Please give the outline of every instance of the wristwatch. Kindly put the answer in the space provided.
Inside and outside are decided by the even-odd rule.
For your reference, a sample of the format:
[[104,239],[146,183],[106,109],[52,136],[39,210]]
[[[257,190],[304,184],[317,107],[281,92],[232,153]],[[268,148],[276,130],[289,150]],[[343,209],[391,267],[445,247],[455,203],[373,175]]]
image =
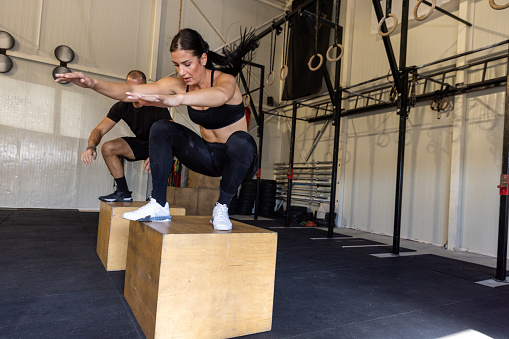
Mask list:
[[95,145],[91,145],[89,146],[88,146],[86,150],[94,148],[92,149],[96,150],[96,146]]

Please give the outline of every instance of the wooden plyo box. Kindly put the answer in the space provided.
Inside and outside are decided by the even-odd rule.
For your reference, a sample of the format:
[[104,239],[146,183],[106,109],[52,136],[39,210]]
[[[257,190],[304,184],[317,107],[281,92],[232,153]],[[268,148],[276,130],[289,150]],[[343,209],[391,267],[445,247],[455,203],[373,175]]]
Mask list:
[[215,189],[219,189],[220,185],[220,177],[211,177],[200,174],[191,170],[189,170],[187,185],[187,187],[198,188]]
[[232,231],[215,231],[210,223],[210,217],[194,216],[177,216],[168,222],[155,222],[147,223],[131,221],[130,227],[124,295],[146,337],[151,338],[228,338],[271,330],[277,243],[277,233],[234,221]]
[[[123,213],[133,211],[146,204],[146,201],[123,202],[105,202],[101,201],[99,218],[97,242],[97,252],[103,264],[107,271],[126,270],[126,261],[129,230],[129,222],[131,221],[122,218]],[[170,206],[170,215],[185,215],[185,208],[174,206]]]
[[214,206],[218,199],[220,193],[219,189],[191,188],[193,187],[175,187],[167,186],[167,201],[171,204],[178,204],[186,209],[186,215],[192,215],[211,216]]

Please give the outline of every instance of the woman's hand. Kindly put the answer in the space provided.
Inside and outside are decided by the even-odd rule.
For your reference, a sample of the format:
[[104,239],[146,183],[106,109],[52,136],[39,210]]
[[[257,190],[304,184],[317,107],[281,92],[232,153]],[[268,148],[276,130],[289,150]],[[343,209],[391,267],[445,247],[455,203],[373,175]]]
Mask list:
[[136,101],[145,106],[170,107],[174,107],[182,105],[182,94],[166,95],[153,95],[138,93],[126,92],[128,100]]
[[55,81],[60,83],[61,81],[71,82],[80,87],[85,88],[90,88],[92,89],[95,85],[95,83],[93,79],[88,77],[82,73],[80,72],[75,72],[71,73],[59,74],[55,74],[56,79]]

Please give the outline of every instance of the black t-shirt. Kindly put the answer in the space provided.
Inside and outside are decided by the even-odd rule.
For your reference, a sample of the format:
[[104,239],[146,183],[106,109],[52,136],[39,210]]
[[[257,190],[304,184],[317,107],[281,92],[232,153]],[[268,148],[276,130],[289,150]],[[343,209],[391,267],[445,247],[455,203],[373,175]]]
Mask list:
[[151,106],[143,106],[139,108],[135,108],[132,102],[118,102],[112,106],[107,116],[108,118],[117,123],[121,120],[125,121],[140,142],[148,145],[150,129],[153,123],[159,120],[171,120],[171,116],[167,108],[163,108]]

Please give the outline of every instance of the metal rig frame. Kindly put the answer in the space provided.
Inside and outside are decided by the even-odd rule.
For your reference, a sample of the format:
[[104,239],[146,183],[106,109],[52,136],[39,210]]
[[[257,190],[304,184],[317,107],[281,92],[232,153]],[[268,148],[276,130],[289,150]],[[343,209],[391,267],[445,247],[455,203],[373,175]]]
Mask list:
[[[497,262],[495,280],[506,281],[509,210],[508,187],[509,173],[509,53],[491,57],[460,67],[451,67],[425,75],[418,72],[424,68],[509,43],[509,40],[439,60],[420,66],[407,66],[407,47],[409,0],[403,0],[400,45],[399,66],[396,60],[389,35],[382,37],[390,67],[394,86],[398,95],[395,101],[382,100],[382,96],[393,86],[379,86],[360,93],[355,93],[350,89],[383,80],[386,76],[376,78],[345,88],[340,86],[340,63],[336,63],[334,85],[331,81],[325,62],[321,68],[328,92],[323,101],[307,106],[306,101],[319,100],[323,95],[294,101],[290,104],[281,106],[264,112],[261,98],[259,106],[260,116],[258,120],[260,141],[263,137],[263,114],[276,115],[292,119],[287,202],[285,226],[289,226],[293,164],[294,163],[295,127],[297,120],[312,122],[333,119],[334,131],[333,161],[328,228],[328,238],[333,237],[339,145],[340,125],[341,117],[363,113],[389,107],[396,107],[400,117],[399,129],[393,242],[392,254],[399,255],[400,241],[404,162],[406,127],[407,118],[411,108],[415,103],[433,99],[434,91],[426,92],[426,83],[432,82],[441,84],[441,90],[446,87],[447,95],[455,95],[506,85],[502,164],[500,190],[500,205]],[[469,84],[457,84],[453,86],[446,83],[446,75],[455,71],[467,69],[480,64],[484,65],[482,81]],[[295,15],[307,15],[309,24],[309,37],[313,36],[314,30],[311,20],[315,18],[314,14],[303,10],[303,8],[316,0],[309,0],[287,14],[284,18],[273,22],[272,26],[260,33],[256,38],[260,39]],[[503,77],[486,79],[486,71],[488,63],[507,58],[507,74]],[[297,111],[300,106],[318,108],[327,114],[310,118],[297,118]],[[412,102],[409,102],[411,82],[410,75],[425,79],[424,91],[418,95],[412,92]],[[320,22],[335,29],[336,39],[341,44],[343,28],[321,17]],[[351,109],[341,109],[341,102],[357,96],[356,108]],[[372,1],[379,22],[384,16],[379,0]],[[273,111],[292,106],[292,117],[277,114]],[[437,7],[437,10],[469,26],[471,24]],[[338,22],[341,0],[336,0],[336,22]],[[333,107],[332,111],[322,108],[325,103],[332,103]],[[362,107],[357,106],[359,97],[367,99]],[[387,32],[387,28],[384,22],[381,30]],[[261,146],[260,145],[259,161],[261,165]],[[342,98],[343,92],[351,94]],[[428,1],[423,1],[425,5],[430,5]],[[441,75],[441,80],[433,79]],[[259,172],[258,177],[258,188],[260,177]],[[376,102],[370,105],[370,100]],[[387,0],[389,7],[391,1]]]

